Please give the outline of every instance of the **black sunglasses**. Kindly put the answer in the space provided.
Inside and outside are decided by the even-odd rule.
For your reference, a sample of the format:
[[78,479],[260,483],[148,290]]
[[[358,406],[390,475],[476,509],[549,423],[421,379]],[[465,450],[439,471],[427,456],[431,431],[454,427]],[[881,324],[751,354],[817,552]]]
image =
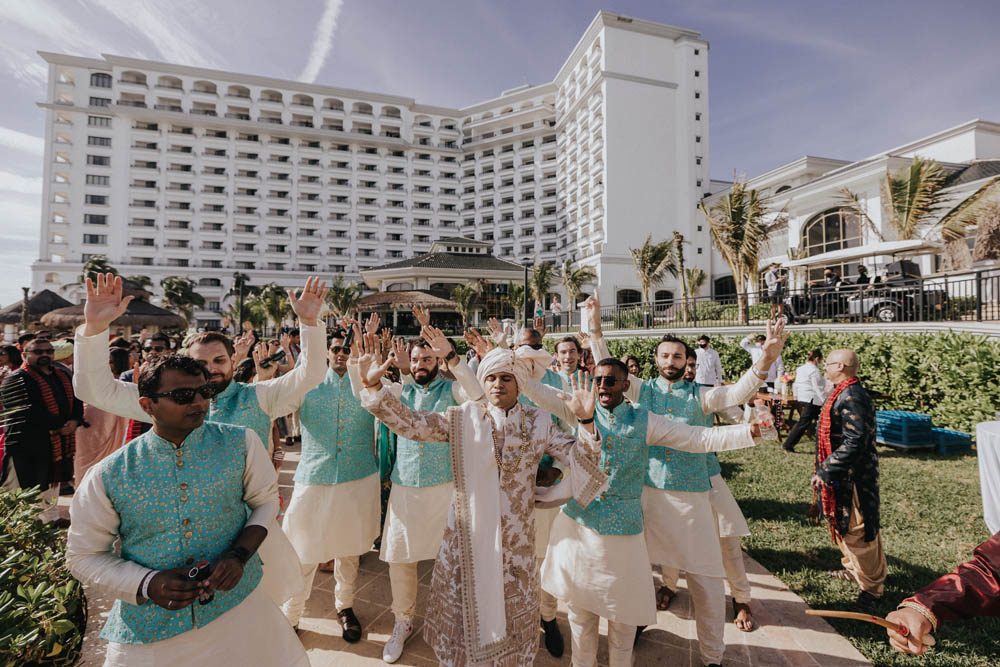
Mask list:
[[151,399],[167,398],[179,405],[186,405],[191,403],[194,399],[196,393],[207,399],[211,398],[217,393],[217,389],[215,385],[211,383],[207,383],[199,387],[193,388],[182,388],[151,395]]
[[619,382],[619,378],[612,376],[595,376],[593,379],[596,386],[600,386],[613,387]]
[[525,343],[520,346],[527,346],[534,350],[539,350],[543,349],[543,344],[540,343],[532,344]]
[[167,347],[163,345],[156,345],[152,346],[147,346],[142,349],[146,352],[156,351],[157,353],[165,351]]

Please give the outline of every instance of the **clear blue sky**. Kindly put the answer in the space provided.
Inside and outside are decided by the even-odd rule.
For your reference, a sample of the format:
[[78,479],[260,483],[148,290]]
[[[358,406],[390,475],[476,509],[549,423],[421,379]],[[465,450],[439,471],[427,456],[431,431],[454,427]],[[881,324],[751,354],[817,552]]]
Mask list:
[[613,5],[585,0],[390,0],[0,0],[0,208],[0,306],[16,300],[29,280],[29,264],[37,257],[42,164],[43,113],[34,103],[44,98],[46,68],[35,51],[46,50],[90,56],[112,53],[410,96],[423,103],[462,106],[493,97],[506,87],[550,81],[598,10],[603,9],[700,31],[709,44],[711,174],[728,181],[736,171],[752,176],[806,154],[857,159],[976,117],[1000,121],[1000,50],[995,33],[1000,24],[1000,2],[985,0],[945,3],[928,1],[754,2],[620,0]]

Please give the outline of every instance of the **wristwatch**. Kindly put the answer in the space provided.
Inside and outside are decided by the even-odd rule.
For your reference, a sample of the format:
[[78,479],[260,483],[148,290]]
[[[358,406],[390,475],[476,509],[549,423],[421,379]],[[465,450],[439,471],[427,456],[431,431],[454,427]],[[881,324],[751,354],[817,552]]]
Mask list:
[[237,546],[235,547],[231,547],[225,554],[226,557],[232,556],[238,559],[244,566],[252,556],[249,550],[241,546]]
[[453,360],[457,358],[457,354],[456,353],[453,349],[445,358],[446,363],[450,363]]

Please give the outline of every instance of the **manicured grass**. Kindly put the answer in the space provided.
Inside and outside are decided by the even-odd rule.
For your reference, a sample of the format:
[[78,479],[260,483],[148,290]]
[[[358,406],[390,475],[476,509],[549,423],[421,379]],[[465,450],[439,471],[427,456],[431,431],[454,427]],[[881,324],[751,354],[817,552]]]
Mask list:
[[[893,610],[903,598],[972,557],[973,548],[990,537],[983,519],[976,455],[945,457],[929,454],[900,453],[880,447],[882,537],[888,563],[886,590],[878,611],[883,616]],[[819,527],[808,524],[807,513],[812,494],[808,484],[813,468],[814,442],[803,439],[794,455],[785,455],[775,443],[766,443],[755,448],[721,455],[723,474],[749,522],[751,534],[743,543],[750,555],[764,565],[814,608],[850,610],[857,593],[856,586],[830,578],[825,572],[840,568],[840,551],[832,544],[826,523]],[[876,665],[992,666],[1000,664],[1000,618],[985,618],[945,623],[937,635],[937,649],[923,659],[900,655],[890,649],[884,630],[863,622],[831,619],[833,626]]]

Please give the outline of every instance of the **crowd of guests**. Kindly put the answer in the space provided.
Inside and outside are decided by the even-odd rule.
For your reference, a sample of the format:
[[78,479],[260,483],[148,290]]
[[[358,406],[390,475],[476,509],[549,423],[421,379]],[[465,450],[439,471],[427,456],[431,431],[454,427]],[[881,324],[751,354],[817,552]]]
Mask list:
[[[728,581],[735,625],[747,633],[756,627],[740,541],[750,531],[712,452],[752,446],[761,440],[762,421],[739,409],[784,371],[780,355],[787,335],[779,322],[741,341],[753,364],[738,380],[725,384],[719,355],[703,335],[694,348],[668,334],[656,343],[652,374],[635,356],[613,359],[601,330],[596,297],[584,304],[589,334],[558,337],[553,356],[544,350],[542,321],[514,332],[491,320],[486,332],[466,331],[470,352],[464,359],[421,309],[414,309],[423,336],[413,341],[396,337],[374,317],[363,323],[345,319],[330,333],[321,322],[326,286],[316,279],[288,296],[300,325],[274,341],[203,331],[183,341],[156,333],[133,341],[110,334],[109,325],[128,306],[118,278],[103,276],[87,285],[86,321],[71,340],[37,336],[0,349],[0,394],[5,416],[4,487],[42,487],[48,505],[62,483],[75,482],[66,558],[76,577],[116,599],[101,636],[108,641],[107,664],[181,663],[309,664],[297,636],[318,569],[333,571],[336,614],[345,642],[361,640],[366,609],[354,609],[360,557],[376,545],[388,566],[395,626],[382,651],[385,662],[398,661],[422,611],[425,637],[443,664],[528,665],[534,660],[540,629],[547,652],[558,658],[566,649],[556,612],[559,599],[568,606],[573,665],[596,665],[599,622],[607,620],[610,665],[631,665],[633,645],[674,599],[683,576],[693,601],[701,663],[721,664]],[[882,595],[887,568],[879,524],[878,466],[872,401],[858,379],[858,357],[852,350],[813,351],[795,375],[801,417],[782,445],[791,452],[809,425],[816,421],[815,502],[844,558],[832,576],[858,585],[857,608],[871,612]],[[899,651],[923,653],[921,638],[943,620],[996,611],[999,548],[994,540],[979,548],[975,560],[910,598],[892,616],[910,632],[889,634]],[[277,478],[281,450],[301,442],[301,457],[280,526]],[[417,609],[417,563],[435,560],[428,611]]]

